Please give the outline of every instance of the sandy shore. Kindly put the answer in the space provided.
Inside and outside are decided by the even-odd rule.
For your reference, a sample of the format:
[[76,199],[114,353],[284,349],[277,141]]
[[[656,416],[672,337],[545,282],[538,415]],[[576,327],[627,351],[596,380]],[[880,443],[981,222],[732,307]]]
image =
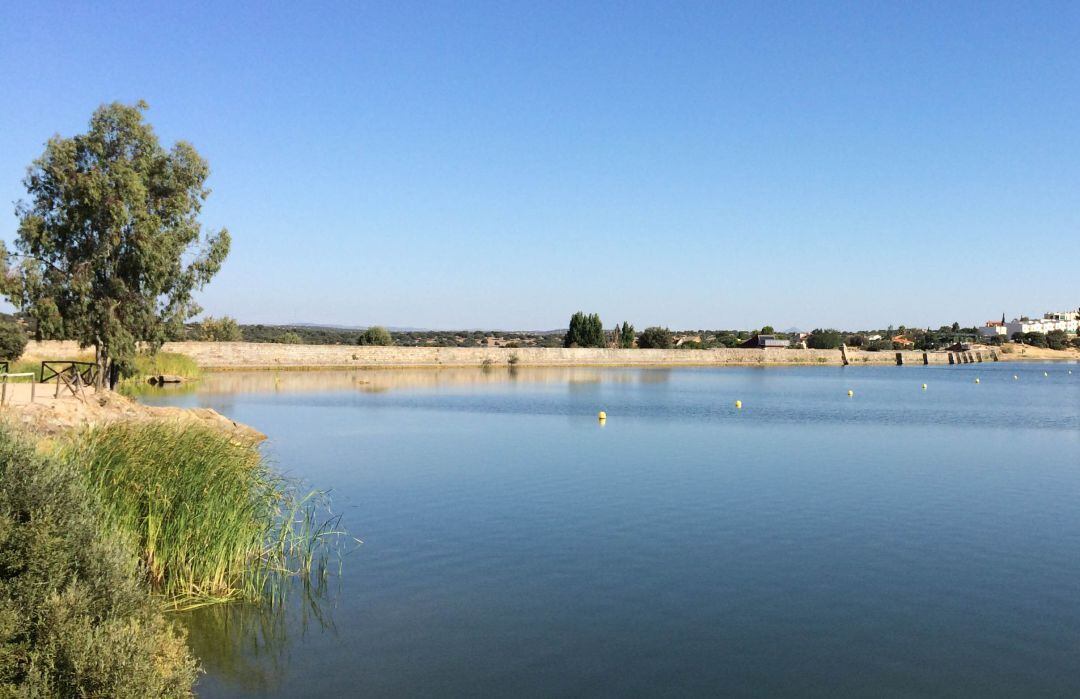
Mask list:
[[0,408],[0,418],[18,426],[36,437],[51,437],[65,432],[117,421],[151,421],[156,420],[173,421],[183,424],[200,424],[224,431],[245,442],[260,442],[266,436],[250,427],[233,421],[209,408],[190,409],[148,406],[111,391],[96,392],[93,388],[85,389],[78,397],[63,387],[58,395],[55,384],[35,384],[31,396],[31,383],[12,383],[7,385],[3,404]]

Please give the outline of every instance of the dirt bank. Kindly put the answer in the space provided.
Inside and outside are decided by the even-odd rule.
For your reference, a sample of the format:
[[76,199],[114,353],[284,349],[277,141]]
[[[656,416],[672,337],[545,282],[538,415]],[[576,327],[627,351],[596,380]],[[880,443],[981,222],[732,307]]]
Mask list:
[[115,421],[143,421],[158,420],[207,425],[231,434],[238,440],[253,443],[264,440],[266,436],[251,427],[233,421],[211,409],[189,409],[147,406],[114,392],[95,393],[93,389],[86,389],[84,400],[68,393],[55,397],[55,384],[37,384],[31,401],[30,383],[8,385],[5,404],[0,409],[0,418],[21,427],[29,433],[41,437],[55,436],[61,433]]

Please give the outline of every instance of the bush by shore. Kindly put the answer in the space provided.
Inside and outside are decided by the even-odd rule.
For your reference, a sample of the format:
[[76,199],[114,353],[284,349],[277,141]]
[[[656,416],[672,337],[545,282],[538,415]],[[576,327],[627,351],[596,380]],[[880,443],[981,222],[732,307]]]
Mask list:
[[276,603],[292,578],[316,582],[325,570],[327,542],[336,520],[316,522],[316,500],[273,472],[255,447],[213,427],[162,420],[112,423],[38,444],[0,423],[0,696],[166,697],[189,696],[198,669],[184,634],[170,619],[168,611],[234,600]]
[[164,615],[161,600],[150,595],[143,581],[144,568],[123,537],[103,527],[103,510],[87,488],[77,463],[36,454],[33,447],[6,428],[0,426],[0,696],[173,697],[189,696],[196,677],[196,662],[188,650],[182,632]]

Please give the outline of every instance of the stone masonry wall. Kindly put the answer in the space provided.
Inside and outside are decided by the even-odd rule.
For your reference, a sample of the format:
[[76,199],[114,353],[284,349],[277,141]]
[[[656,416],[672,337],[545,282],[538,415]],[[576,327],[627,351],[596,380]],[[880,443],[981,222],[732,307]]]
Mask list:
[[[764,349],[660,350],[656,349],[536,348],[475,348],[393,347],[225,342],[177,342],[165,344],[163,350],[188,355],[204,368],[235,369],[252,368],[461,366],[506,365],[515,357],[522,366],[636,365],[683,365],[692,366],[735,365],[842,365],[840,350]],[[80,353],[76,343],[50,341],[28,344],[25,357],[52,359],[72,358]],[[851,365],[870,364],[896,365],[896,352],[864,352],[847,350]],[[915,351],[900,352],[905,365],[923,365],[923,353]],[[948,364],[947,353],[939,352],[927,355],[931,364]]]

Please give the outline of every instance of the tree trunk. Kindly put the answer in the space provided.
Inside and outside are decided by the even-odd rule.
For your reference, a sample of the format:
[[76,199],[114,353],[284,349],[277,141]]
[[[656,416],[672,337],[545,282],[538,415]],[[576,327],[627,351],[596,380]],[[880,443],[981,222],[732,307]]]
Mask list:
[[95,346],[95,361],[97,368],[95,383],[96,390],[111,389],[108,372],[109,366],[109,358],[107,353],[107,349],[100,344]]

